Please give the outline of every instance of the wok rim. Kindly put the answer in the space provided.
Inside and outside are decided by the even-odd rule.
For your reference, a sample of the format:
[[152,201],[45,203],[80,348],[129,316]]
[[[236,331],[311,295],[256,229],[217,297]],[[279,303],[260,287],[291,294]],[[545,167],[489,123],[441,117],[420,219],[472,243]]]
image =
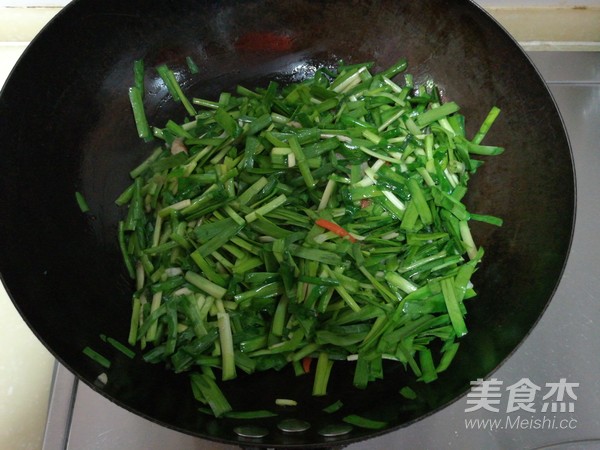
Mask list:
[[[549,87],[529,55],[507,29],[479,4],[472,0],[464,1],[483,14],[497,27],[501,30],[505,38],[517,49],[534,70],[545,92],[551,100],[557,117],[561,124],[561,132],[565,138],[571,166],[571,178],[573,194],[569,237],[560,271],[553,288],[539,314],[527,331],[520,339],[517,345],[487,374],[486,378],[491,377],[508,362],[540,324],[562,281],[571,255],[577,215],[577,177],[571,140],[563,116]],[[80,374],[60,355],[50,346],[24,313],[0,271],[0,279],[11,302],[31,331],[55,359],[59,363],[75,376],[78,380],[109,401],[132,414],[143,418],[157,425],[200,439],[230,445],[242,445],[250,443],[252,447],[287,448],[329,448],[327,441],[296,444],[284,444],[262,443],[258,441],[233,440],[196,432],[156,419],[145,413],[137,410],[126,403],[114,397]],[[401,430],[441,412],[466,397],[468,390],[420,416],[401,424],[387,427],[381,430],[371,430],[359,436],[350,438],[336,438],[332,443],[337,447],[342,447],[358,442],[375,438]],[[65,15],[79,4],[89,0],[73,0],[67,4],[44,25],[24,50],[9,73],[4,84],[0,90],[0,100],[6,90],[10,89],[11,80],[22,61],[27,60],[32,48],[45,39],[47,34],[56,26],[62,22]]]

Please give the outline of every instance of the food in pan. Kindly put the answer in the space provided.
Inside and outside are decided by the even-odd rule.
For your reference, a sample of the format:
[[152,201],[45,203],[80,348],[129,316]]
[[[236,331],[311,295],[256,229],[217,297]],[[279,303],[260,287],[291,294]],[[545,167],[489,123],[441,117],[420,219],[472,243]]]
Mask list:
[[[467,330],[466,310],[476,292],[470,280],[485,252],[475,243],[469,227],[473,219],[500,227],[500,218],[468,210],[463,201],[470,180],[486,156],[501,154],[502,148],[481,143],[500,110],[493,106],[474,137],[468,137],[458,103],[445,100],[433,79],[416,85],[403,58],[389,68],[376,73],[373,62],[318,68],[309,79],[285,85],[272,81],[262,87],[241,86],[210,99],[187,97],[166,64],[148,70],[137,60],[130,98],[139,137],[162,142],[131,174],[133,182],[116,201],[125,210],[118,237],[126,268],[135,282],[129,343],[142,349],[146,362],[165,364],[174,371],[190,373],[193,393],[216,416],[231,414],[232,407],[218,386],[240,375],[292,366],[298,376],[313,376],[313,396],[325,395],[333,364],[340,360],[354,361],[354,384],[359,390],[383,376],[383,360],[395,361],[424,382],[434,381],[450,364]],[[174,99],[187,113],[186,121],[168,121],[163,127],[151,126],[144,110],[144,72],[156,69]]]

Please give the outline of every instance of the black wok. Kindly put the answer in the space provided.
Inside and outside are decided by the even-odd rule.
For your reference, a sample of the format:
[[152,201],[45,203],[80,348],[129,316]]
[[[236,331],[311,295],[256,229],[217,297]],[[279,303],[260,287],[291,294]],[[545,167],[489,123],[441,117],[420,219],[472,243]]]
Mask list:
[[[443,95],[462,105],[470,137],[494,104],[503,112],[485,141],[507,147],[504,155],[488,160],[473,179],[467,202],[470,210],[504,217],[505,225],[500,228],[484,225],[474,227],[476,241],[486,249],[486,257],[474,280],[480,296],[471,303],[467,323],[470,331],[450,369],[430,385],[417,384],[399,368],[386,367],[385,379],[360,392],[352,388],[352,369],[337,363],[327,398],[314,398],[310,396],[311,376],[296,378],[289,370],[242,377],[223,386],[235,409],[275,409],[280,417],[259,422],[270,434],[250,444],[293,447],[345,444],[404,426],[450,403],[468,390],[470,381],[488,375],[520,344],[542,314],[560,278],[570,244],[574,214],[574,176],[568,140],[555,105],[538,73],[516,43],[478,7],[468,1],[309,1],[305,0],[193,1],[74,0],[40,33],[21,58],[6,84],[0,99],[0,207],[1,276],[13,301],[36,335],[64,365],[97,391],[123,407],[163,425],[207,439],[249,445],[232,431],[239,421],[213,419],[198,412],[186,377],[143,362],[140,357],[131,360],[101,342],[100,333],[126,342],[132,287],[121,262],[116,239],[116,223],[125,214],[113,201],[129,182],[128,173],[156,144],[144,144],[137,137],[127,97],[134,59],[144,58],[147,68],[164,62],[176,71],[189,95],[210,98],[241,83],[249,87],[265,85],[270,78],[285,81],[302,79],[319,65],[374,60],[379,71],[404,55],[417,82],[432,77],[440,83]],[[152,74],[147,75],[147,108],[152,124],[163,125],[167,118],[183,118],[184,110],[168,101],[165,87]],[[357,428],[339,438],[324,439],[318,430],[350,413],[387,421],[390,425],[380,432]],[[81,352],[88,344],[113,359],[105,387],[93,384],[102,369]],[[305,433],[287,434],[277,430],[277,421],[291,416],[306,420],[313,426]],[[397,393],[407,383],[417,391],[420,400],[409,403]],[[292,47],[256,38],[266,32],[288,37]],[[82,191],[92,211],[83,215],[75,202],[74,191]],[[296,408],[276,409],[273,400],[279,397],[298,399]],[[341,398],[345,410],[331,416],[320,409]],[[185,56],[192,56],[202,69],[192,77],[185,65]]]

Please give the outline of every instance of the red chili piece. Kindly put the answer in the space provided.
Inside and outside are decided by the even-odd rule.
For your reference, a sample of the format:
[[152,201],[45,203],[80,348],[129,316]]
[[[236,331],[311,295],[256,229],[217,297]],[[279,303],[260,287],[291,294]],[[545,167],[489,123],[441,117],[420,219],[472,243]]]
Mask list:
[[324,219],[317,219],[315,223],[319,226],[333,232],[341,237],[348,237],[349,240],[354,243],[356,240],[350,233],[340,226],[334,223]]
[[302,359],[302,363],[303,369],[305,373],[309,373],[311,369],[311,366],[312,358],[308,356]]

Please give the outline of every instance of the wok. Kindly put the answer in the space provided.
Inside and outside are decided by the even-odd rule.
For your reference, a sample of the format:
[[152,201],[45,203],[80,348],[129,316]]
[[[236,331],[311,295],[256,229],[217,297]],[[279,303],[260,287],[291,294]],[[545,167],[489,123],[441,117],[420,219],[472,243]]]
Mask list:
[[[523,341],[548,304],[561,275],[570,244],[574,217],[574,176],[569,145],[557,108],[537,71],[510,36],[476,5],[466,1],[425,0],[420,2],[271,0],[225,1],[74,0],[35,38],[13,71],[0,97],[0,135],[1,275],[12,300],[30,327],[60,362],[104,396],[131,411],[160,424],[207,439],[243,445],[299,447],[344,445],[407,425],[443,407],[468,391],[470,381],[490,374]],[[283,82],[303,79],[319,66],[374,60],[379,71],[404,55],[418,83],[432,77],[439,82],[443,96],[460,104],[467,119],[468,136],[472,136],[493,104],[503,111],[485,141],[506,147],[504,155],[487,160],[472,181],[467,203],[470,211],[495,214],[505,219],[504,227],[474,226],[475,241],[486,249],[486,256],[474,280],[480,296],[471,303],[467,321],[469,331],[451,368],[431,384],[416,383],[399,367],[386,367],[385,378],[362,392],[352,388],[352,367],[336,363],[326,398],[310,397],[311,376],[295,378],[291,370],[247,376],[224,384],[224,391],[236,409],[275,409],[279,417],[252,422],[268,429],[266,438],[246,440],[232,431],[241,421],[211,418],[198,412],[185,375],[176,375],[158,366],[146,364],[139,356],[131,360],[98,339],[101,333],[126,342],[132,286],[120,259],[116,236],[117,221],[126,213],[113,202],[129,183],[128,172],[157,145],[138,140],[126,92],[132,81],[132,62],[143,57],[148,68],[165,62],[174,70],[188,95],[210,98],[240,83],[248,87],[263,86],[272,78]],[[146,76],[148,114],[152,123],[162,126],[168,118],[182,119],[185,111],[168,100],[167,90],[155,74]],[[353,429],[350,433],[326,439],[318,431],[351,413],[389,422],[384,430]],[[88,344],[113,360],[106,386],[94,382],[103,369],[81,352]],[[303,433],[285,433],[276,428],[280,419],[293,417],[308,421],[312,427]],[[74,191],[81,191],[92,211],[83,215],[75,202]],[[418,393],[418,401],[408,402],[397,391],[408,384]],[[274,398],[297,398],[298,407],[276,409]],[[346,407],[336,414],[322,413],[322,407],[341,399]],[[287,46],[259,39],[262,32],[286,37]],[[202,69],[194,76],[185,67],[185,56],[192,56]]]

